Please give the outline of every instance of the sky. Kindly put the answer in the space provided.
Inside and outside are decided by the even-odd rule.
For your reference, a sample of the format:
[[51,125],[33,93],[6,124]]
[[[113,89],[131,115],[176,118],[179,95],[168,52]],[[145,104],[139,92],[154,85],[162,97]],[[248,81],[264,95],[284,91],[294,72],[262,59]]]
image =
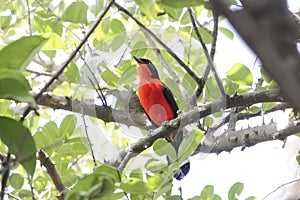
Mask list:
[[[287,141],[283,149],[283,141],[274,141],[262,143],[246,149],[243,152],[239,147],[229,153],[223,152],[218,155],[214,154],[210,154],[203,158],[196,155],[191,158],[191,168],[190,172],[183,180],[175,182],[174,193],[179,193],[178,188],[181,187],[184,200],[193,196],[200,195],[202,188],[206,185],[213,185],[215,190],[215,194],[221,195],[222,199],[228,199],[227,195],[230,188],[234,183],[239,182],[244,183],[244,189],[239,199],[244,199],[250,196],[255,196],[259,199],[262,199],[281,185],[297,178],[299,169],[296,160],[296,156],[300,148],[300,139],[295,136],[290,136]],[[215,60],[219,75],[223,77],[233,64],[238,62],[242,63],[250,68],[254,75],[254,82],[258,78],[257,73],[259,69],[255,55],[248,48],[236,33],[234,39],[230,40],[219,34],[219,39],[217,45],[217,54]],[[282,121],[288,117],[288,112],[279,111],[275,115],[268,117],[265,122],[268,123],[273,117],[275,121]],[[284,193],[282,190],[267,197],[267,199],[287,199],[291,192]],[[287,2],[292,12],[299,12],[300,4],[300,0],[291,0]],[[253,126],[257,123],[262,123],[261,118],[256,121],[245,121],[239,124],[240,128],[244,126],[246,128],[249,123]],[[233,30],[230,24],[226,21],[219,26],[227,27]]]

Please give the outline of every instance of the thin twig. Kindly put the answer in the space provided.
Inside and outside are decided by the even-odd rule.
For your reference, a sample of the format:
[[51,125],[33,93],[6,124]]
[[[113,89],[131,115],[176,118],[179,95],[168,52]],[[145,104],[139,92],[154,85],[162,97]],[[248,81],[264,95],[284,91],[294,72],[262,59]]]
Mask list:
[[31,24],[30,13],[31,15],[30,9],[29,0],[26,0],[27,11],[28,15],[27,13],[28,20],[28,24],[29,28],[28,26],[29,30],[31,36],[32,34]]
[[28,69],[26,69],[27,72],[35,74],[38,76],[52,76],[52,74],[43,72],[39,72]]
[[[217,41],[218,35],[218,16],[215,10],[214,9],[212,10],[213,14],[213,27],[212,40],[212,44],[210,54],[212,60],[214,60],[214,56],[215,54]],[[196,18],[195,19],[196,21]]]
[[283,184],[278,187],[274,190],[267,194],[263,199],[264,200],[265,199],[272,194],[285,186],[286,186],[293,183],[300,181],[300,178],[298,178],[296,179],[291,181]]
[[35,200],[34,190],[32,182],[32,176],[31,178],[28,174],[27,176],[30,187],[31,194],[32,196],[32,200]]
[[22,200],[20,198],[9,193],[6,193],[7,196],[13,199],[18,200]]
[[[218,31],[218,15],[217,15],[215,10],[213,8],[213,16],[214,18],[213,23],[214,21],[213,28],[213,32],[211,33],[212,37],[212,44],[210,54],[212,61],[214,60],[215,50],[216,50],[216,46]],[[202,92],[203,92],[204,86],[206,82],[210,71],[210,67],[208,66],[206,66],[205,70],[202,77],[202,82],[198,87],[195,93],[196,100],[197,99],[198,99]],[[194,19],[198,26],[202,27],[202,26],[198,20],[199,19],[195,18]]]
[[211,35],[213,35],[213,32],[211,31],[203,25],[197,20],[195,20],[195,21],[199,27],[200,27],[205,30],[205,31]]
[[[94,153],[92,146],[92,144],[88,133],[87,126],[85,119],[84,110],[83,112],[83,107],[81,106],[82,119],[83,119],[85,134],[86,132],[86,137],[87,137],[91,153],[94,165],[94,170],[97,166],[97,165]],[[82,100],[83,102],[83,99]]]
[[180,64],[186,71],[197,83],[201,82],[202,79],[197,76],[180,58],[164,43],[150,30],[145,26],[138,20],[127,10],[123,7],[117,3],[115,1],[114,5],[121,11],[127,15],[132,19],[144,30],[160,44],[163,48],[167,50],[168,53]]
[[[106,8],[104,9],[102,13],[97,20],[93,25],[81,42],[73,52],[64,64],[60,69],[49,81],[40,91],[35,97],[35,100],[38,101],[38,100],[47,89],[50,85],[52,85],[57,78],[62,74],[64,70],[69,64],[77,54],[87,41],[91,34],[92,34],[108,11],[113,4],[115,0],[111,0],[108,4]],[[23,114],[22,119],[21,117],[20,121],[23,122],[25,118],[29,113],[32,109],[32,107],[28,107]]]
[[213,73],[218,86],[220,91],[223,98],[226,96],[226,93],[222,83],[220,79],[214,66],[212,58],[208,52],[208,50],[202,38],[201,34],[200,34],[195,22],[195,17],[193,12],[191,8],[188,9],[191,21],[195,32],[197,37],[198,37],[199,42],[200,42],[203,49],[203,51],[206,57],[208,64],[208,65],[210,69]]
[[82,56],[81,58],[85,64],[85,65],[89,71],[93,78],[96,83],[95,85],[93,81],[89,76],[88,78],[93,87],[97,93],[99,98],[104,106],[107,106],[107,102],[104,94],[103,93],[102,89],[99,84],[95,75],[92,71],[88,64]]
[[134,40],[138,34],[140,30],[136,30],[136,31],[133,35],[128,42],[126,47],[122,53],[122,54],[119,59],[116,65],[114,66],[119,66],[120,62],[121,62],[125,55],[125,54],[130,47],[131,44]]
[[8,153],[5,159],[2,163],[3,168],[1,174],[2,174],[1,187],[1,192],[0,194],[1,200],[4,200],[5,192],[6,187],[10,172],[10,166],[9,166],[11,161],[10,159],[10,155],[12,154]]

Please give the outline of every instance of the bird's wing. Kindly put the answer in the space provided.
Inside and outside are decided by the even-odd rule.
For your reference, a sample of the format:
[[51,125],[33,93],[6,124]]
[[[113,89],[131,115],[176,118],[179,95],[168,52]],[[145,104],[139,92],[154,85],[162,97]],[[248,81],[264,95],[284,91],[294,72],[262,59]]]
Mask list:
[[177,112],[179,109],[172,93],[168,87],[164,84],[163,85],[163,93],[165,97],[169,104],[170,105],[175,117],[176,118],[178,114],[177,113]]

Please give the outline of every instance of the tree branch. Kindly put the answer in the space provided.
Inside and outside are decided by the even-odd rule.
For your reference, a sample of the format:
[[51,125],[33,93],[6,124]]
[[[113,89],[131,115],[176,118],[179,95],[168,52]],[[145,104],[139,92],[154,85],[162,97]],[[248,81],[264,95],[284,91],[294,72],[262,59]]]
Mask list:
[[[90,103],[82,102],[76,99],[72,99],[67,97],[51,96],[47,94],[43,94],[37,102],[40,105],[55,109],[61,109],[95,117],[104,121],[105,122],[115,122],[124,124],[128,126],[135,126],[140,127],[145,129],[147,121],[147,117],[143,113],[136,110],[126,110],[124,111],[116,110],[108,106],[101,105],[96,105],[92,102]],[[136,104],[135,107],[139,107]]]
[[118,157],[114,159],[109,161],[108,164],[118,167],[122,161],[122,165],[124,165],[123,159],[129,154],[133,153],[136,155],[144,150],[148,148],[159,138],[165,138],[172,133],[180,128],[184,127],[189,124],[198,122],[198,120],[209,115],[222,110],[234,107],[241,106],[248,106],[256,103],[263,102],[282,102],[283,100],[280,94],[279,90],[273,90],[259,91],[246,94],[229,97],[225,100],[217,100],[213,102],[197,107],[186,113],[182,113],[179,117],[173,120],[169,121],[165,123],[160,127],[154,130],[149,132],[148,137],[140,139],[136,142],[131,144],[127,149],[123,150],[119,153]]
[[244,147],[242,148],[253,146],[258,143],[274,140],[284,140],[289,136],[300,132],[300,124],[298,120],[294,119],[289,119],[289,121],[285,128],[280,130],[279,131],[277,127],[278,123],[272,122],[270,124],[246,129],[233,131],[229,130],[224,132],[221,136],[215,138],[211,135],[206,135],[206,136],[203,142],[196,151],[195,153],[200,153],[198,152],[207,153],[219,153],[225,151],[230,152],[233,148],[240,147]]
[[63,183],[60,176],[57,171],[55,165],[50,159],[51,158],[47,157],[43,150],[39,150],[38,153],[38,158],[43,166],[47,169],[47,172],[51,178],[56,188],[60,194],[59,199],[64,199],[65,194],[66,196],[67,189]]

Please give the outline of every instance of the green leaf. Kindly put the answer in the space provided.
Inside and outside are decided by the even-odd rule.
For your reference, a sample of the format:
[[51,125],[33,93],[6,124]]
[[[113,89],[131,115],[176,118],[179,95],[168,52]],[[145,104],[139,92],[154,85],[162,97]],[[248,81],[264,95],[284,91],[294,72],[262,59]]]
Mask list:
[[65,117],[62,122],[59,128],[60,135],[64,138],[69,138],[71,136],[75,129],[77,120],[76,121],[76,117],[73,115],[69,115]]
[[262,109],[264,110],[262,111],[266,111],[272,109],[276,104],[276,102],[266,102],[268,103],[263,103]]
[[225,35],[225,36],[231,40],[235,37],[234,36],[233,32],[226,28],[220,27],[219,26],[219,31]]
[[131,55],[137,56],[138,57],[142,57],[144,56],[146,52],[149,47],[147,45],[144,41],[140,41],[136,42],[132,48]]
[[91,9],[91,12],[96,16],[101,12],[104,6],[103,3],[104,5],[104,1],[95,1],[95,5],[94,3]]
[[25,36],[11,43],[5,47],[0,51],[0,69],[2,68],[13,69],[21,71],[24,71],[27,66],[32,60],[35,55],[41,48],[45,43],[47,40],[46,38],[39,36]]
[[35,170],[36,160],[36,147],[32,136],[29,130],[21,123],[10,118],[4,117],[0,117],[0,137],[1,139],[9,149],[9,152],[15,155],[17,159],[18,162],[20,162],[27,172],[32,176],[33,176]]
[[178,86],[178,85],[174,80],[170,78],[166,78],[164,81],[164,82],[169,88],[172,92],[174,96],[177,103],[179,108],[183,108],[185,105],[186,98],[184,97],[180,91],[181,91]]
[[65,142],[60,146],[56,149],[56,156],[59,157],[73,156],[74,157],[81,155],[83,155],[87,153],[87,139],[83,137],[77,137],[70,139]]
[[184,0],[175,0],[177,1],[171,0],[159,0],[157,1],[163,4],[163,5],[175,8],[179,8],[188,7],[199,6],[203,5],[204,1],[202,0],[188,0],[190,1]]
[[183,78],[182,83],[182,84],[186,90],[187,90],[188,94],[192,96],[192,95],[194,92],[197,85],[196,81],[187,73],[186,72]]
[[249,110],[251,114],[255,114],[261,111],[261,108],[257,106],[251,106]]
[[238,182],[234,184],[233,184],[230,189],[228,193],[228,199],[231,200],[237,200],[237,196],[240,195],[244,187],[244,184],[239,182]]
[[135,65],[130,65],[126,67],[124,71],[121,75],[120,79],[118,81],[118,85],[132,84],[136,79],[137,81],[137,70]]
[[101,27],[104,34],[108,34],[109,32],[110,27],[111,25],[110,26],[111,21],[109,20],[103,20],[103,23],[101,23],[102,26]]
[[176,160],[177,156],[176,157],[176,152],[174,148],[169,142],[164,139],[159,138],[161,139],[156,140],[153,145],[153,149],[156,154],[162,156],[166,155],[170,157],[172,160]]
[[125,192],[139,194],[144,194],[149,193],[153,190],[152,189],[151,185],[144,182],[140,179],[136,178],[128,178],[128,180],[122,181],[120,184],[120,188],[124,190]]
[[27,199],[25,198],[31,199],[32,197],[32,191],[24,189],[20,190],[18,193],[18,197],[22,199]]
[[167,13],[170,18],[169,17],[170,21],[172,19],[175,21],[179,20],[179,18],[181,15],[183,9],[181,8],[174,8],[166,6],[164,6],[164,9],[166,13]]
[[180,22],[183,26],[184,25],[191,23],[190,17],[189,16],[189,12],[186,10],[180,20]]
[[49,38],[45,45],[43,46],[42,50],[52,50],[65,49],[64,43],[62,39],[59,35],[55,33],[50,33],[52,34],[43,34],[43,36],[47,37],[45,38]]
[[208,127],[211,126],[212,126],[213,122],[213,118],[209,116],[205,117],[205,124],[204,125]]
[[260,69],[261,75],[264,81],[267,81],[265,82],[269,83],[274,79],[272,78],[271,78],[269,74],[267,72],[262,66]]
[[211,97],[207,99],[211,100],[214,99],[218,99],[221,95],[219,88],[215,79],[213,78],[215,77],[211,77],[207,79],[206,86],[205,88],[207,92],[207,94],[209,94],[208,98],[209,97]]
[[21,175],[16,173],[12,173],[14,174],[11,174],[9,178],[9,182],[10,186],[11,186],[15,189],[17,190],[21,189],[24,183],[24,177]]
[[146,15],[146,16],[149,20],[153,18],[155,11],[154,7],[153,0],[134,0],[137,5],[138,5],[142,12],[142,13]]
[[240,84],[238,91],[237,90],[237,94],[242,94],[249,91],[250,89],[251,91],[251,87],[247,86],[242,86],[242,88]]
[[224,87],[226,94],[231,95],[232,95],[236,94],[239,88],[239,85],[230,79],[228,78],[227,78],[223,81],[225,81]]
[[59,128],[58,130],[57,124],[52,121],[50,121],[42,127],[42,131],[43,135],[45,135],[47,137],[47,141],[44,142],[51,144],[52,144],[56,141],[61,141],[62,137],[60,137]]
[[245,199],[246,200],[254,200],[258,199],[254,196],[251,196]]
[[[201,36],[201,37],[205,44],[208,44],[212,42],[212,36],[204,29],[200,27],[198,29],[199,33]],[[198,42],[198,38],[195,32],[194,33],[193,31],[192,35]]]
[[274,80],[272,80],[269,84],[268,89],[274,89],[279,87],[276,81]]
[[107,35],[110,29],[110,20],[108,19],[104,20],[103,19],[97,27],[95,31],[96,37],[98,42],[103,42],[106,38],[107,40]]
[[29,93],[30,89],[31,90],[30,86],[28,82],[20,71],[8,69],[0,69],[0,98],[12,99],[21,102],[26,102],[30,103],[33,107],[36,107],[36,103],[34,99]]
[[236,63],[238,64],[233,65],[233,67],[226,73],[228,78],[229,78],[235,82],[239,84],[240,84],[248,86],[252,86],[253,80],[252,74],[250,70],[244,65],[240,63]]
[[300,156],[298,151],[298,155],[296,156],[296,160],[298,164],[299,166],[300,164]]
[[64,74],[68,81],[70,81],[72,83],[79,83],[80,81],[80,75],[79,70],[77,66],[74,62],[71,62],[67,67],[65,71],[64,69]]
[[10,107],[12,103],[10,100],[0,99],[0,113],[3,115],[1,116],[12,117],[14,116],[14,112],[13,109],[10,108]]
[[212,199],[212,198],[214,194],[214,187],[211,185],[206,185],[202,190],[200,195],[201,199]]
[[122,34],[118,34],[120,35],[115,36],[110,44],[110,46],[112,50],[112,51],[116,51],[117,50],[123,45],[125,40],[125,36]]
[[200,143],[202,139],[203,135],[203,132],[200,130],[194,130],[190,132],[189,132],[182,142],[181,143],[179,147],[178,154],[178,158],[180,162],[183,161],[184,161],[193,153]]
[[116,179],[115,179],[118,173],[114,168],[106,166],[100,166],[100,167],[96,169],[93,173],[83,178],[82,180],[78,181],[71,191],[69,192],[68,193],[65,199],[68,200],[95,199],[111,199],[112,195],[115,190],[115,183]]
[[74,2],[69,6],[68,6],[63,14],[62,19],[65,21],[76,23],[82,23],[87,25],[87,14],[88,6],[82,1],[76,1],[78,2]]
[[107,69],[107,70],[104,71],[101,75],[102,79],[109,85],[115,87],[117,86],[117,83],[119,79],[112,71]]
[[117,19],[112,19],[110,23],[111,29],[114,34],[124,33],[126,30],[123,23],[119,20]]

